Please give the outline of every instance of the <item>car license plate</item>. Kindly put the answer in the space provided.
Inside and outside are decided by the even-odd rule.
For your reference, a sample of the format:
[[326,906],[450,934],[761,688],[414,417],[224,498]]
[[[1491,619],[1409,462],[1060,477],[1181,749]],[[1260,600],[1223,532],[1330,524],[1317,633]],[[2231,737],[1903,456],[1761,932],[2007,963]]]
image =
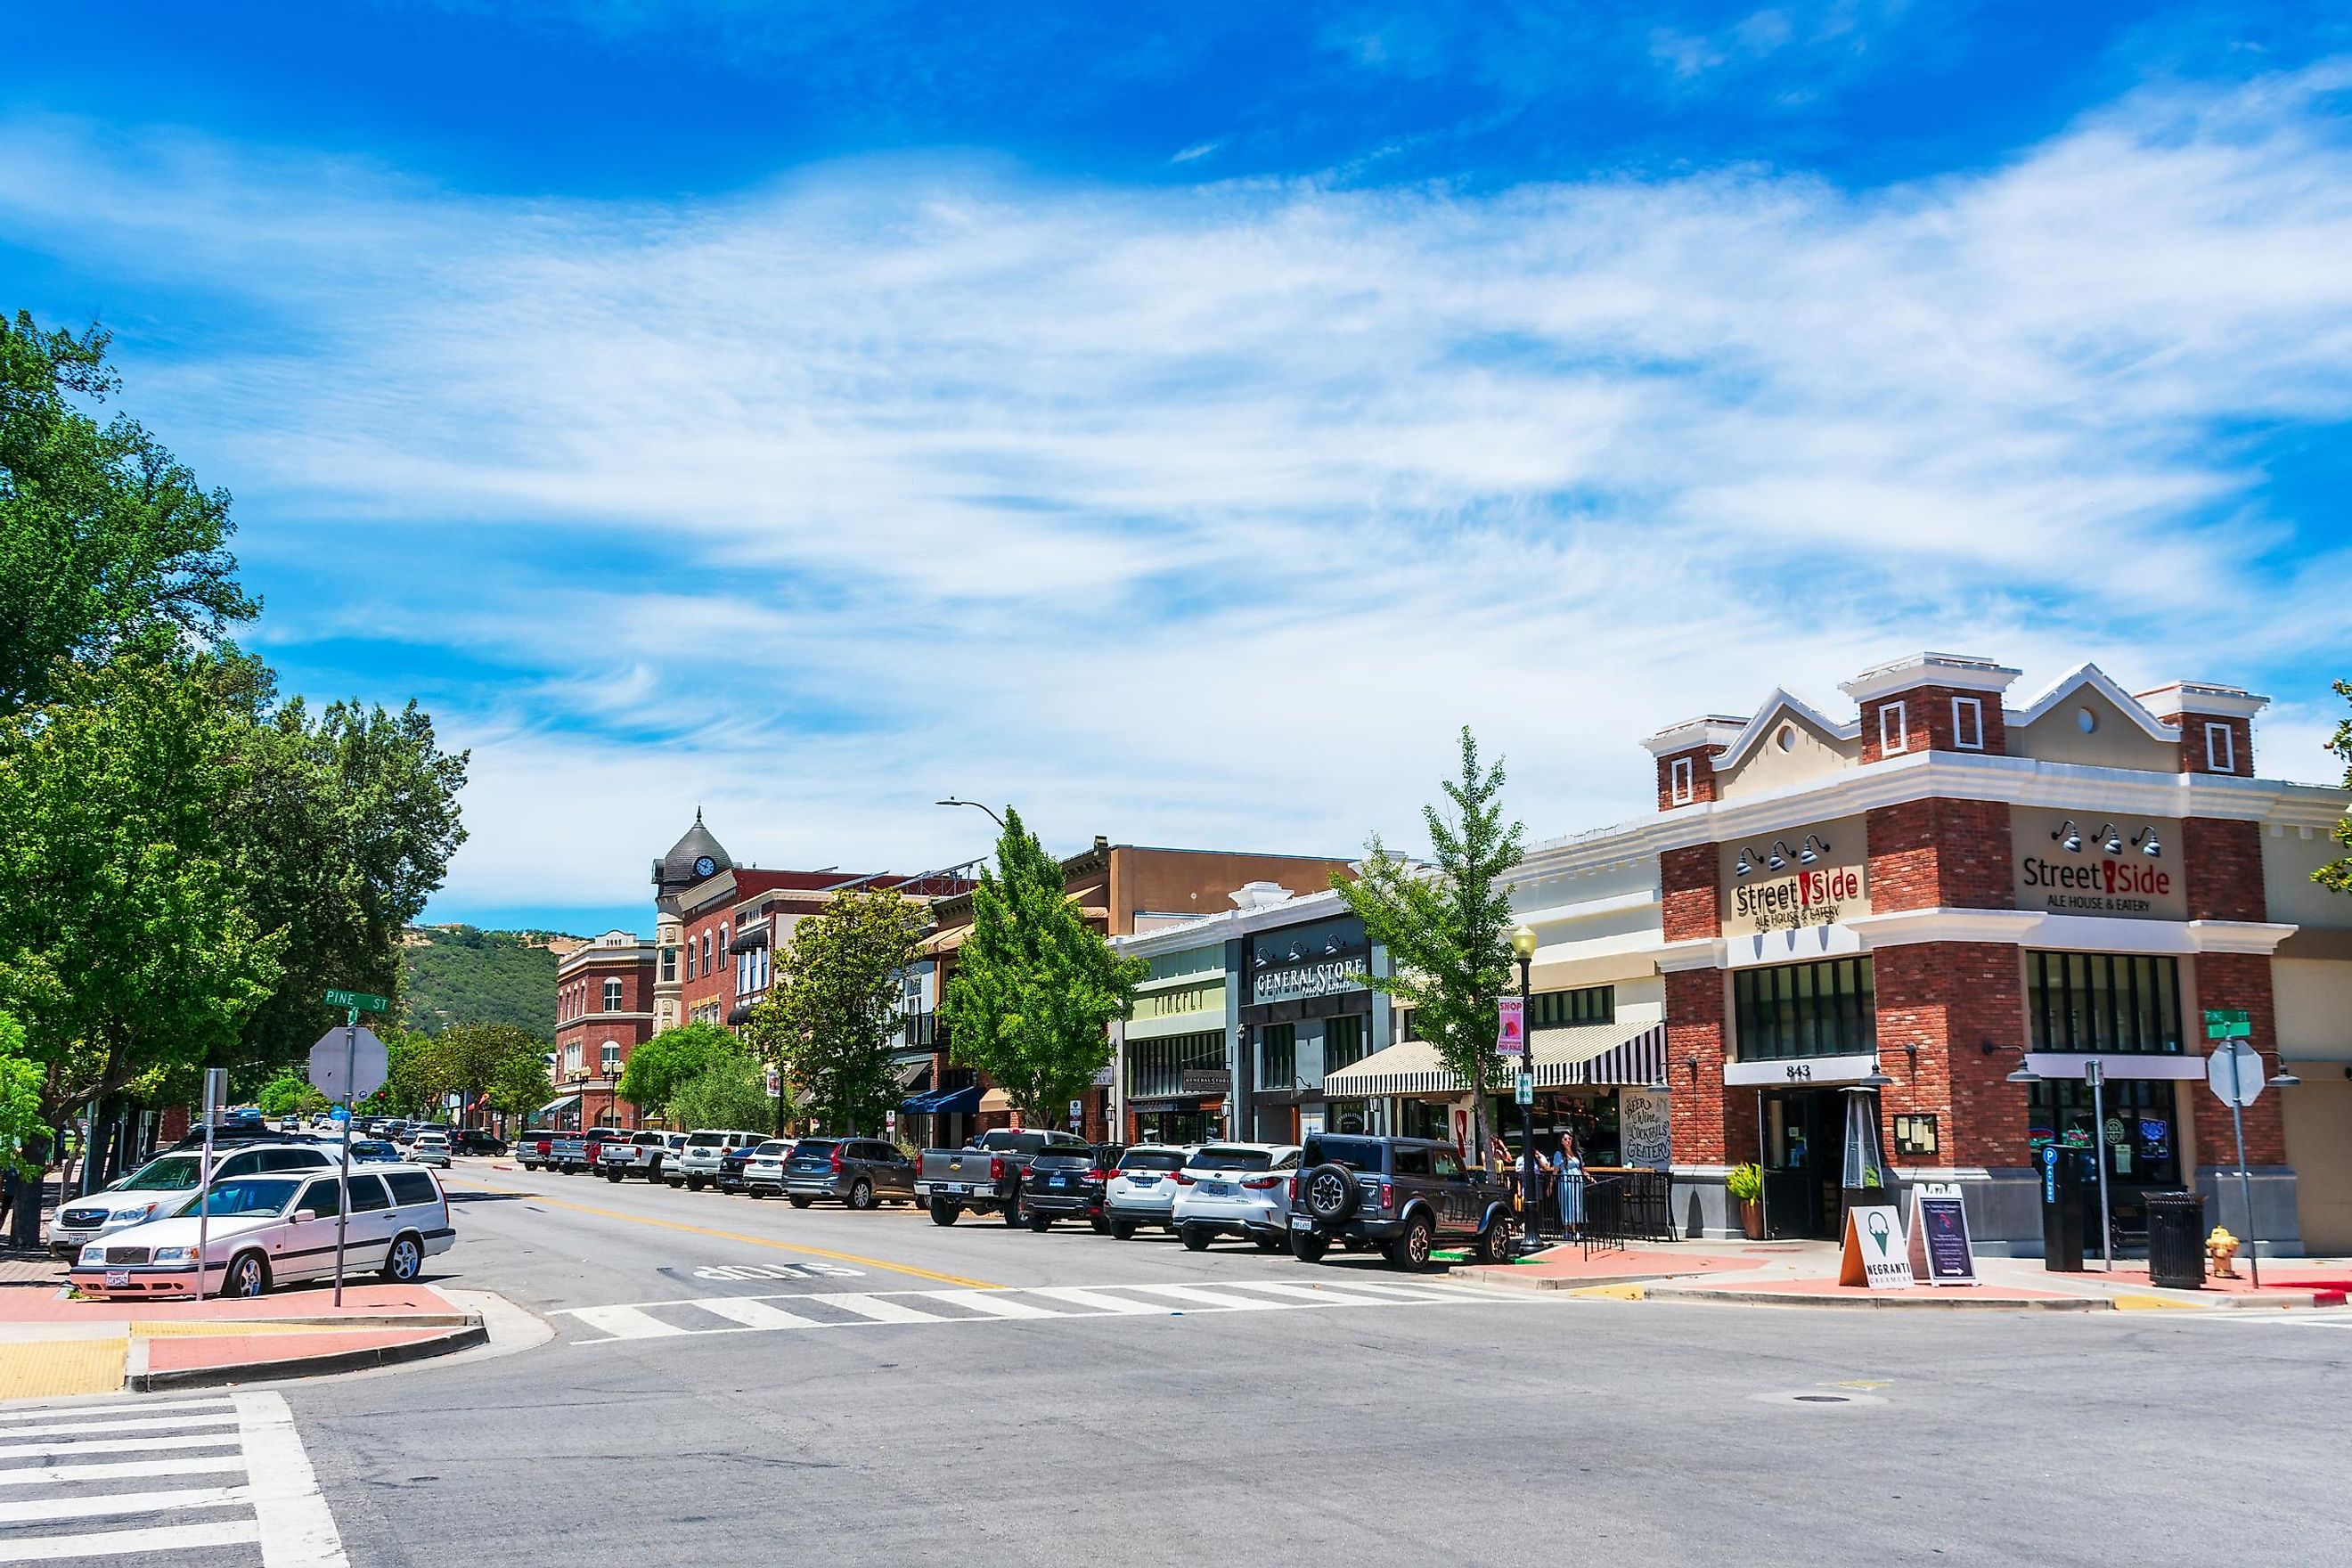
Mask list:
[[1200,1184],[1203,1194],[1221,1197],[1232,1195],[1234,1189],[1231,1184],[1213,1182],[1205,1182]]
[[127,1288],[131,1280],[130,1271],[126,1269],[109,1269],[104,1276],[104,1285],[110,1288]]
[[1050,1177],[1049,1181],[1051,1185],[1057,1188],[1069,1186],[1070,1179],[1067,1175],[1057,1174]]
[[1311,1231],[1314,1227],[1314,1221],[1311,1216],[1301,1215],[1290,1215],[1289,1226],[1293,1231]]

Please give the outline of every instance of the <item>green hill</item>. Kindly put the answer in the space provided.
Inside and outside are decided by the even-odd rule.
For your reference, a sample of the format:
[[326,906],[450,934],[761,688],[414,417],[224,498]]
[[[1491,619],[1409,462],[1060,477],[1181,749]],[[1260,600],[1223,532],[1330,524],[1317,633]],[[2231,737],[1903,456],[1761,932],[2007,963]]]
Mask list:
[[429,1034],[458,1022],[509,1023],[551,1041],[553,1031],[557,958],[543,943],[551,933],[484,931],[467,926],[412,931],[403,950],[402,1024]]

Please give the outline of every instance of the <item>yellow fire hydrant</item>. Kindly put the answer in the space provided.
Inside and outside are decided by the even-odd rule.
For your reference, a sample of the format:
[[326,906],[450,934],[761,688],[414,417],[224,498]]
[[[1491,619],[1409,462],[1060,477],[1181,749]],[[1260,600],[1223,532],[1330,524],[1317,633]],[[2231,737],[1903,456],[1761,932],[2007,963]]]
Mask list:
[[2209,1237],[2206,1247],[2216,1278],[2236,1279],[2233,1268],[2234,1256],[2242,1243],[2224,1227],[2216,1226]]

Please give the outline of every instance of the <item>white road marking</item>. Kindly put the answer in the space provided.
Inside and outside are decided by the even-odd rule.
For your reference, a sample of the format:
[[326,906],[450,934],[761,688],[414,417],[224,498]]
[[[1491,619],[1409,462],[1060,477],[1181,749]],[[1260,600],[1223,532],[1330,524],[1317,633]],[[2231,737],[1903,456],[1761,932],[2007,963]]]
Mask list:
[[149,1416],[198,1410],[226,1413],[233,1409],[230,1399],[224,1397],[152,1403],[139,1401],[134,1404],[117,1402],[105,1404],[0,1412],[0,1436],[21,1424],[82,1417],[100,1419],[131,1415]]
[[818,1321],[770,1306],[765,1301],[751,1299],[713,1298],[696,1303],[699,1308],[751,1329],[791,1329],[820,1326]]
[[843,1292],[812,1299],[824,1306],[843,1310],[876,1322],[935,1324],[949,1321],[938,1314],[920,1311],[877,1295]]
[[[236,1393],[220,1399],[164,1402],[154,1405],[59,1406],[16,1413],[0,1437],[39,1437],[37,1442],[0,1443],[1,1462],[0,1475],[0,1564],[152,1554],[166,1561],[221,1546],[257,1545],[263,1568],[350,1568],[334,1523],[283,1397],[271,1393]],[[205,1473],[228,1477],[226,1484],[139,1488],[136,1483]],[[109,1419],[148,1409],[215,1414]],[[165,1436],[121,1436],[127,1431],[160,1429]],[[193,1425],[220,1428],[198,1433],[175,1430]],[[101,1454],[137,1457],[82,1462]]]
[[576,1310],[571,1314],[615,1339],[638,1339],[683,1334],[689,1331],[661,1321],[636,1308],[628,1306],[609,1306]]
[[338,1531],[284,1399],[274,1392],[235,1394],[265,1568],[349,1568]]
[[1172,1310],[1160,1305],[1103,1293],[1100,1288],[1050,1287],[1034,1289],[1029,1293],[1089,1309],[1094,1313],[1118,1315],[1166,1315]]
[[1335,1287],[1313,1286],[1286,1281],[1245,1280],[1233,1282],[1231,1288],[1272,1292],[1297,1299],[1304,1303],[1332,1305],[1392,1305],[1393,1297],[1350,1293],[1353,1286]]
[[1160,1295],[1221,1310],[1291,1310],[1292,1304],[1231,1295],[1213,1287],[1186,1284],[1133,1285],[1132,1289]]
[[961,1306],[995,1317],[1006,1319],[1051,1319],[1067,1315],[1019,1300],[1008,1292],[979,1289],[934,1291],[935,1298],[951,1305]]

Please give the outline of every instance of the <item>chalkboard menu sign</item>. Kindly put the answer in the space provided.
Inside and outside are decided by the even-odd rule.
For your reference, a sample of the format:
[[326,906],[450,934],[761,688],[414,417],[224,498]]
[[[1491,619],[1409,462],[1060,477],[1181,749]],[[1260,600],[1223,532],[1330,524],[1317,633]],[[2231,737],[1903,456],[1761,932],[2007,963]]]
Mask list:
[[1931,1285],[1973,1285],[1979,1282],[1975,1273],[1965,1207],[1957,1187],[1947,1184],[1914,1188],[1908,1238],[1909,1261],[1914,1279]]

